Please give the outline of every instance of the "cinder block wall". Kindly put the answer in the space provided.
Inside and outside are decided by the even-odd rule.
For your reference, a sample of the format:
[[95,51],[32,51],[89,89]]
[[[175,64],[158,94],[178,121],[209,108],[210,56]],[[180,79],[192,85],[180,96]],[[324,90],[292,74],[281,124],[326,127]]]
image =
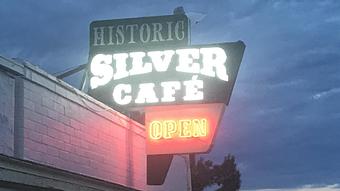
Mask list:
[[[127,117],[115,111],[103,104],[50,75],[38,68],[29,64],[19,65],[15,79],[15,122],[14,126],[15,132],[12,141],[4,141],[9,145],[14,145],[14,156],[47,165],[73,172],[89,176],[141,190],[145,190],[146,180],[146,166],[145,143],[145,130],[143,126]],[[5,150],[2,141],[0,144],[0,152],[11,155],[10,148]],[[5,131],[9,134],[12,131],[10,125],[5,130],[1,127],[0,131]],[[3,68],[6,65],[4,60],[0,60]],[[6,100],[13,96],[6,95]],[[6,67],[12,67],[8,63]]]
[[7,155],[12,156],[14,151],[14,111],[14,94],[15,82],[14,78],[7,73],[3,71],[0,70],[0,153],[6,154]]

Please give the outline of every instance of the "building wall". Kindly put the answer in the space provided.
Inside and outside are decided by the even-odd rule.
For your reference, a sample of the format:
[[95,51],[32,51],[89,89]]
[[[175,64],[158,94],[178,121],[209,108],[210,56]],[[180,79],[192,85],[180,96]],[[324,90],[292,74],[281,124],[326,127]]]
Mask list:
[[12,156],[14,151],[14,144],[13,140],[14,134],[14,94],[15,82],[13,77],[3,71],[0,70],[0,153],[6,154],[7,155]]
[[[115,111],[103,104],[50,75],[36,67],[29,64],[25,64],[22,74],[15,78],[16,92],[15,108],[21,111],[15,111],[16,115],[15,134],[12,140],[0,142],[1,153],[11,155],[14,151],[14,156],[27,160],[69,171],[89,176],[141,190],[144,190],[146,183],[145,130],[142,125]],[[11,154],[10,149],[4,153],[4,146],[2,142],[15,148]],[[1,102],[8,102],[3,100],[13,98],[14,94],[3,96],[1,92]],[[11,129],[9,125],[5,131],[10,135]],[[0,75],[1,84],[4,84],[3,80]],[[12,112],[9,116],[13,116]]]

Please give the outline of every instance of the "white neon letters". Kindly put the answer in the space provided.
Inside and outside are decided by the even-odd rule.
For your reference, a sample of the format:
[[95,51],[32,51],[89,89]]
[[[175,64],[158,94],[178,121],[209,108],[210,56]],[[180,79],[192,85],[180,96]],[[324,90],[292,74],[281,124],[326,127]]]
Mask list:
[[203,100],[203,90],[202,92],[203,86],[203,81],[197,79],[197,76],[193,76],[192,80],[186,81],[183,82],[186,87],[186,93],[184,97],[182,98],[186,101],[201,100]]
[[[201,70],[201,74],[213,77],[215,77],[215,73],[219,79],[226,81],[228,81],[228,75],[226,71],[225,63],[227,59],[227,56],[224,50],[220,48],[201,48],[200,51],[202,55],[204,55],[202,59],[203,64],[203,68]],[[215,71],[213,69],[215,66]]]
[[[148,74],[153,72],[158,73],[170,71],[182,73],[193,74],[189,80],[181,81],[165,81],[157,83],[141,83],[137,86],[132,87],[131,84],[120,84],[113,86],[113,99],[117,104],[124,105],[132,103],[140,104],[164,102],[175,102],[178,97],[177,92],[183,89],[184,94],[181,99],[184,101],[195,101],[204,99],[204,84],[203,80],[199,79],[199,75],[217,78],[224,81],[229,81],[226,64],[227,60],[227,55],[224,49],[217,47],[210,47],[208,48],[194,48],[171,50],[158,51],[122,53],[108,54],[96,54],[91,61],[90,68],[92,75],[90,79],[90,88],[95,89],[100,86],[104,86],[112,80],[114,81],[137,75]],[[100,36],[98,36],[96,41],[100,42]],[[146,27],[142,30],[148,30]],[[160,37],[155,33],[158,38]]]
[[152,72],[152,67],[151,63],[146,62],[145,64],[143,61],[143,57],[145,57],[145,53],[143,52],[133,52],[129,54],[132,59],[132,66],[133,66],[129,72],[130,76],[141,74],[149,73]]
[[173,102],[175,101],[175,97],[174,96],[176,92],[176,90],[179,90],[181,86],[180,82],[176,81],[169,81],[167,82],[162,82],[161,85],[163,88],[163,96],[161,100],[163,102]]
[[[113,80],[121,79],[130,76],[150,73],[154,70],[157,72],[166,72],[171,64],[177,62],[172,62],[175,52],[178,58],[178,62],[175,71],[195,74],[199,74],[211,77],[216,77],[224,81],[228,81],[228,72],[225,64],[227,60],[227,56],[224,50],[218,47],[210,47],[212,48],[188,49],[184,49],[159,51],[141,52],[121,53],[110,55],[99,54],[93,57],[91,64],[91,73],[96,77],[104,76],[105,70],[108,69],[108,66],[113,67],[115,72],[113,76]],[[132,67],[127,71],[128,59],[130,57]],[[103,61],[107,66],[99,66]],[[151,62],[144,61],[147,57]],[[201,57],[202,63],[198,62]],[[91,87],[93,89],[97,87]]]
[[116,85],[113,89],[113,99],[117,104],[121,105],[125,105],[129,104],[134,100],[135,103],[138,104],[165,102],[175,102],[176,98],[175,96],[177,91],[183,88],[185,93],[183,97],[183,101],[192,101],[203,100],[204,96],[203,95],[203,81],[197,79],[197,76],[192,76],[194,77],[190,80],[182,82],[176,81],[171,81],[161,82],[160,84],[162,91],[158,92],[158,95],[155,89],[155,83],[143,83],[139,84],[135,91],[136,91],[135,97],[132,97],[132,86],[129,84],[120,84]]
[[144,103],[156,103],[160,100],[157,97],[155,92],[154,89],[155,84],[151,83],[144,83],[139,85],[139,90],[136,100],[135,98],[135,103],[141,104]]
[[[131,90],[131,85],[125,84],[117,84],[119,85],[115,86],[113,93],[113,98],[115,102],[121,105],[125,105],[130,103],[132,99],[131,95],[129,95],[128,94],[130,94],[132,89]],[[127,95],[123,95],[123,93],[126,94],[127,94]]]
[[157,72],[163,72],[167,71],[168,68],[170,64],[172,58],[175,52],[172,50],[168,50],[164,51],[152,51],[147,53],[147,55],[151,58],[154,67]]
[[200,54],[199,53],[199,49],[179,49],[181,50],[176,50],[176,52],[178,55],[179,60],[178,61],[178,66],[176,67],[176,71],[190,73],[199,73],[200,68],[200,64],[194,61],[194,59],[199,59]]
[[112,57],[111,55],[107,55],[99,54],[93,57],[90,68],[92,73],[94,76],[91,78],[90,83],[91,88],[94,89],[100,86],[107,84],[112,79],[113,75],[113,70],[111,66],[110,66],[112,62]]
[[113,59],[115,59],[116,63],[116,65],[115,63],[116,68],[115,72],[114,77],[113,79],[115,80],[127,77],[129,74],[126,68],[126,59],[128,58],[128,54],[124,53],[120,53],[122,54],[115,54],[113,55]]

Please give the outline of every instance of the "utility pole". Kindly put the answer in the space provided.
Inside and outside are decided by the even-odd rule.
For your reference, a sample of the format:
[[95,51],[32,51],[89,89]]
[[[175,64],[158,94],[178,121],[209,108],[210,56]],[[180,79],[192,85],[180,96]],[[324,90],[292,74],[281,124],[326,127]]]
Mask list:
[[189,157],[189,162],[191,175],[190,180],[191,185],[191,189],[193,189],[193,186],[192,186],[196,180],[194,180],[194,176],[193,175],[195,171],[194,169],[196,164],[194,163],[196,163],[195,160],[195,154],[190,154],[188,155]]
[[191,169],[190,158],[190,154],[187,154],[183,156],[183,157],[185,161],[187,173],[187,191],[192,191],[192,174]]

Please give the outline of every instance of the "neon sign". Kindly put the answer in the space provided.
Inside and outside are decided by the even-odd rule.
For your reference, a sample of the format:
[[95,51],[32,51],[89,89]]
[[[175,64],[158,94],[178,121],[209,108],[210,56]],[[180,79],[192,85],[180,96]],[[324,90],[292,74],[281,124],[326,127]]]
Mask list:
[[[88,94],[116,110],[121,112],[138,121],[145,124],[146,130],[146,152],[147,156],[154,155],[193,153],[206,153],[211,149],[217,128],[226,105],[228,105],[245,48],[243,41],[205,45],[188,45],[190,37],[189,29],[190,23],[188,18],[184,14],[163,16],[95,21],[90,24],[90,37],[89,70],[87,74],[86,83],[89,87]],[[148,169],[153,169],[148,160]]]
[[161,16],[137,18],[118,19],[95,21],[90,24],[90,54],[101,52],[103,51],[102,47],[109,48],[131,50],[150,47],[168,45],[178,46],[181,45],[187,45],[189,33],[189,23],[188,18],[184,15],[167,15],[165,16]]
[[146,138],[147,144],[147,154],[185,153],[205,152],[210,149],[220,118],[220,117],[224,110],[224,104],[194,104],[192,105],[181,105],[155,106],[147,107],[145,111],[145,118],[147,134]]
[[[169,50],[161,51],[137,52],[112,54],[98,54],[93,57],[90,66],[90,70],[93,75],[90,80],[90,86],[93,90],[100,86],[104,86],[112,80],[113,81],[137,75],[146,74],[153,72],[164,72],[168,71],[170,65],[177,64],[174,69],[178,72],[194,74],[191,80],[182,82],[176,81],[166,81],[160,83],[162,91],[162,98],[156,95],[154,83],[139,83],[137,97],[132,100],[131,93],[132,89],[130,84],[119,84],[115,86],[112,93],[115,103],[121,105],[126,105],[132,102],[139,104],[165,102],[172,102],[176,101],[174,94],[183,87],[186,90],[182,100],[188,101],[203,100],[204,96],[203,87],[203,80],[199,80],[196,74],[199,74],[211,77],[216,77],[224,81],[228,81],[228,76],[225,64],[227,56],[224,50],[218,47],[212,47],[210,48]],[[172,61],[175,54],[177,55],[178,63]],[[131,68],[126,68],[130,59]],[[201,64],[194,59],[201,59]]]
[[147,51],[100,53],[94,54],[90,62],[90,94],[99,98],[109,105],[129,107],[142,107],[152,105],[186,104],[201,103],[227,103],[235,80],[244,49],[244,45],[241,41],[234,43],[225,43],[212,45],[192,46],[184,48]]
[[[107,84],[111,80],[116,80],[132,76],[151,73],[152,72],[166,72],[169,68],[169,64],[174,64],[172,60],[176,52],[178,58],[178,62],[175,68],[177,72],[182,72],[194,74],[200,74],[212,77],[217,77],[221,80],[228,81],[228,76],[225,64],[227,56],[224,50],[218,47],[210,47],[212,48],[188,49],[169,50],[161,51],[137,52],[112,54],[98,54],[93,57],[90,68],[93,75],[90,81],[91,88],[94,89],[99,86]],[[130,59],[132,67],[127,70],[127,60]],[[202,63],[195,62],[194,59],[199,59],[201,55]],[[144,60],[150,60],[150,62]]]
[[206,137],[208,133],[208,124],[207,119],[203,118],[201,119],[192,119],[170,120],[156,120],[151,122],[149,127],[149,138],[152,139],[156,140],[161,139],[182,138],[201,137]]

